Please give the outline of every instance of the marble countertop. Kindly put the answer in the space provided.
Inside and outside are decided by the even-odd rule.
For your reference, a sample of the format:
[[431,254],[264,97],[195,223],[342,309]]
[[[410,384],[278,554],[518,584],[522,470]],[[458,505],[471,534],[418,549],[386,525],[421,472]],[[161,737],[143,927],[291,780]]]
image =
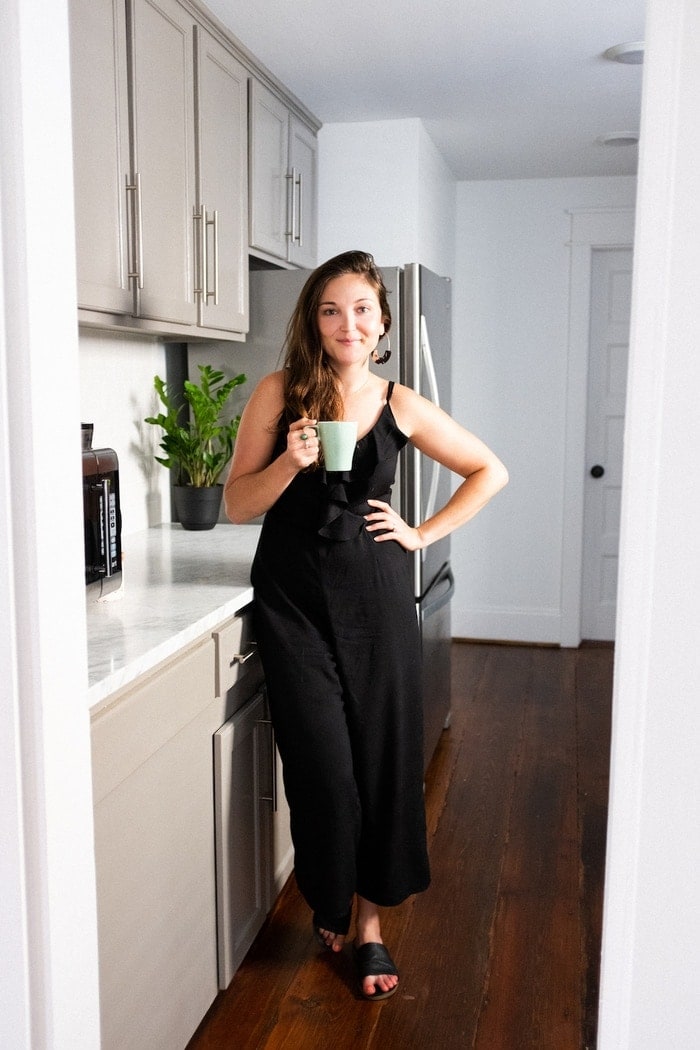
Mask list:
[[209,631],[251,602],[253,593],[249,578],[250,567],[261,527],[219,524],[212,530],[195,532],[183,530],[181,526],[166,524],[123,538],[123,584],[121,589],[102,600],[87,602],[88,677],[88,704],[92,707]]

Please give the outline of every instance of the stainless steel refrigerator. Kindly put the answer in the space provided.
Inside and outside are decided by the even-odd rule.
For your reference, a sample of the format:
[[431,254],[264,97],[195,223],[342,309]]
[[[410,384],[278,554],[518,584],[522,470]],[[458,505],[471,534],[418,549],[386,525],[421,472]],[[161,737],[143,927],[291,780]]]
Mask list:
[[[451,282],[416,263],[399,267],[381,267],[388,293],[392,316],[391,341],[392,355],[387,365],[372,368],[378,374],[411,387],[449,412],[451,387]],[[454,589],[449,536],[414,555],[414,591],[422,638],[426,768],[450,716],[450,600]],[[259,270],[250,273],[251,326],[247,342],[254,369],[245,369],[253,380],[278,366],[287,322],[309,271],[299,270]],[[418,525],[449,499],[451,488],[449,473],[409,445],[402,453],[393,502],[408,523]]]

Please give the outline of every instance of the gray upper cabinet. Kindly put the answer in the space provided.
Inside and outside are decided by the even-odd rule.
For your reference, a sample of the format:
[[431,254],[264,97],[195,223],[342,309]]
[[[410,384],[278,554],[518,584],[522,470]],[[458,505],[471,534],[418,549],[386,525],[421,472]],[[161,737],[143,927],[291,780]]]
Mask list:
[[[258,233],[260,255],[300,266],[316,264],[316,122],[201,5],[192,0],[69,0],[70,13],[77,271],[79,322],[97,327],[138,331],[187,340],[199,338],[243,339],[248,329],[248,260],[250,228]],[[262,97],[274,103],[274,110],[262,104],[249,125],[248,83],[252,80]],[[255,180],[253,202],[249,210],[250,172]],[[249,153],[249,126],[254,129],[253,158]]]
[[289,243],[289,260],[299,267],[315,267],[317,262],[317,142],[316,133],[296,117],[292,115],[290,119],[290,168],[294,189],[293,206],[296,210],[293,214],[291,226],[292,233]]
[[197,323],[209,328],[241,332],[248,331],[248,289],[247,244],[248,200],[247,171],[247,71],[239,61],[204,29],[195,26],[197,157],[197,207],[195,215],[196,257],[196,278],[200,311]]
[[198,319],[195,297],[194,256],[195,168],[193,21],[176,0],[130,0],[129,37],[132,80],[132,169],[130,174],[129,209],[131,225],[132,270],[135,274],[135,315],[157,321],[194,325]]
[[90,323],[168,332],[172,325],[195,325],[197,318],[193,266],[193,220],[195,194],[194,66],[192,17],[173,0],[70,0],[77,273],[80,320]]
[[224,44],[197,22],[194,9],[175,0],[70,0],[79,321],[96,326],[139,330],[189,339],[199,336],[240,339],[248,328],[247,243],[247,70]]
[[130,171],[125,6],[123,0],[71,0],[70,9],[76,236],[78,306],[83,309],[128,315],[133,309],[133,296],[129,277],[126,179]]
[[302,266],[316,266],[317,188],[317,143],[315,130],[293,113],[283,100],[255,79],[250,80],[250,246],[254,253]]
[[289,111],[282,101],[256,81],[250,81],[250,247],[286,261],[288,242],[288,135]]

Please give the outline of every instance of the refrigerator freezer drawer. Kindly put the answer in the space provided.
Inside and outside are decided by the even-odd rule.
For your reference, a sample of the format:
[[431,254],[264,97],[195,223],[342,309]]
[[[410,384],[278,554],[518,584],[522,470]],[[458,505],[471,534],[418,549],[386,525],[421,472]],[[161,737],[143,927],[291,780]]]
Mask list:
[[454,588],[454,581],[450,566],[445,564],[419,606],[422,638],[424,713],[424,768],[428,766],[443,731],[449,723],[451,698],[451,617],[449,604]]

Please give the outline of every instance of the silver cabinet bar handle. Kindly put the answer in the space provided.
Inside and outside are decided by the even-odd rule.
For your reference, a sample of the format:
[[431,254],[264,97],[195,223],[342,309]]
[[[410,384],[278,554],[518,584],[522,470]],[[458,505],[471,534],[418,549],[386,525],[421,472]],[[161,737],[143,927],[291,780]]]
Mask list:
[[136,280],[138,289],[143,289],[143,238],[140,173],[136,173],[133,181],[126,175],[126,189],[127,195],[131,195],[131,205],[127,211],[127,215],[131,229],[128,280]]
[[136,193],[136,214],[137,218],[136,229],[137,236],[138,284],[139,289],[143,289],[144,285],[143,244],[142,198],[140,173],[137,172],[135,185]]
[[303,227],[303,173],[299,172],[296,184],[298,191],[297,227],[298,231],[296,238],[296,241],[300,249],[303,245],[303,239],[302,235]]
[[127,277],[129,281],[137,277],[135,262],[135,225],[134,204],[132,195],[135,191],[135,187],[128,174],[125,177],[127,225],[127,244],[128,258]]
[[291,172],[287,173],[286,177],[288,188],[287,196],[288,228],[285,235],[294,243],[296,235],[296,192],[295,192],[297,173],[295,167],[292,167]]
[[269,726],[270,758],[271,791],[269,796],[261,796],[260,800],[271,802],[273,806],[273,811],[276,812],[278,807],[277,788],[277,775],[276,754],[275,737],[271,719],[260,719],[257,723],[258,726]]
[[201,275],[200,285],[201,289],[202,302],[206,303],[206,293],[208,277],[207,231],[207,214],[206,207],[202,202],[200,216],[201,220],[200,235]]
[[247,652],[234,654],[230,662],[230,667],[233,667],[235,663],[243,664],[256,654],[257,650],[257,643],[252,642]]
[[203,205],[198,213],[196,206],[193,210],[193,218],[195,253],[195,270],[194,295],[204,298],[206,287],[206,234],[205,230],[206,216],[206,210]]
[[[219,252],[218,229],[218,210],[215,209],[213,213],[213,219],[207,219],[205,213],[205,225],[213,227],[213,256],[214,284],[213,291],[209,291],[208,286],[208,279],[206,275],[208,267],[205,270],[205,299],[214,298],[214,305],[219,305]],[[204,242],[208,245],[208,239]]]

